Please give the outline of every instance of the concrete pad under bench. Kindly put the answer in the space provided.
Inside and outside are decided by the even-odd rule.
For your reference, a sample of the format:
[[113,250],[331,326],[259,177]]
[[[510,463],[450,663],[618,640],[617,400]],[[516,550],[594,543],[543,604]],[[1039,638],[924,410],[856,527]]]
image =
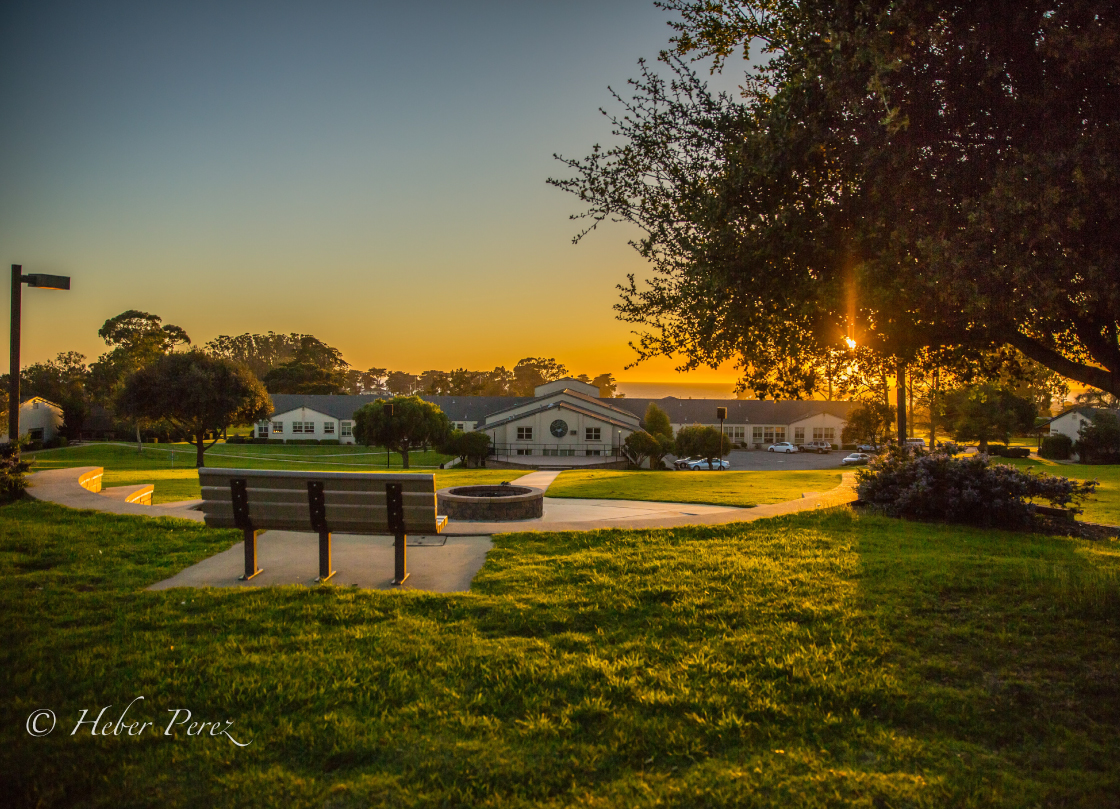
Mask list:
[[[375,589],[400,589],[436,592],[467,592],[491,547],[490,536],[409,536],[409,576],[402,585],[393,585],[394,537],[387,536],[332,534],[332,554],[335,573],[327,586],[353,586]],[[260,533],[256,554],[261,572],[249,581],[238,580],[245,570],[241,542],[148,588],[153,591],[179,587],[252,587],[286,585],[322,586],[317,583],[318,543],[314,533],[271,530]]]

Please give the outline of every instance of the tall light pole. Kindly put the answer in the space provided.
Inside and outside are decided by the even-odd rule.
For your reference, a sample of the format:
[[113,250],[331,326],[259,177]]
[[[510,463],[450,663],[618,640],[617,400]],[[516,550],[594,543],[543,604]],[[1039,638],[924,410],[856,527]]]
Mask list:
[[722,472],[722,453],[724,437],[724,422],[727,417],[727,407],[717,407],[717,417],[720,421],[721,425],[720,431],[721,435],[720,456],[720,461],[719,468]]
[[70,290],[70,277],[41,274],[22,275],[22,265],[12,264],[11,269],[11,312],[9,402],[9,424],[8,429],[9,441],[14,442],[18,440],[19,434],[20,376],[20,345],[22,286],[25,282],[30,287],[46,289]]

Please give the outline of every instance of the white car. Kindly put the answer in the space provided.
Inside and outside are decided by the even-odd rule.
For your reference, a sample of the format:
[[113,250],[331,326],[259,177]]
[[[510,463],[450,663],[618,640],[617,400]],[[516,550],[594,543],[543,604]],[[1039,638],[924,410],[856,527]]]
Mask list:
[[730,469],[731,465],[727,460],[717,459],[710,462],[706,459],[689,459],[686,468],[691,471],[716,470],[725,470]]
[[788,442],[780,442],[768,447],[768,452],[797,453],[799,449],[794,445]]
[[871,456],[865,453],[859,452],[855,452],[842,459],[841,464],[846,466],[849,465],[861,465],[866,464],[870,461]]
[[689,464],[702,461],[704,459],[692,457],[677,458],[673,463],[674,468],[678,470],[685,470],[689,468]]

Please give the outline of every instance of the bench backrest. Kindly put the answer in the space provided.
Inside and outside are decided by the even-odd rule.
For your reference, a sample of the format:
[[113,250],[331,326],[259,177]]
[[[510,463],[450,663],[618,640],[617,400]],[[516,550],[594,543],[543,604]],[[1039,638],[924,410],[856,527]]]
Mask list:
[[328,531],[341,533],[382,534],[405,533],[438,534],[442,527],[437,515],[434,474],[318,472],[202,468],[198,469],[203,499],[202,509],[207,526],[304,531]]

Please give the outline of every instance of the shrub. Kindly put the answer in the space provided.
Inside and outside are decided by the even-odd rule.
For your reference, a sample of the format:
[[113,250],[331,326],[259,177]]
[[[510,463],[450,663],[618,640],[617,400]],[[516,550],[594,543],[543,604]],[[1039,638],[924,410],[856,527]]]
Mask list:
[[328,445],[335,446],[340,445],[340,439],[321,439],[318,443],[321,445]]
[[1045,499],[1054,507],[1066,508],[1095,491],[1096,481],[1076,481],[1044,474],[1039,475],[1003,464],[990,465],[988,457],[977,455],[955,458],[943,453],[910,456],[893,452],[874,461],[870,467],[857,473],[859,497],[891,516],[999,527],[1022,527],[1030,524],[1034,516],[1033,498]]
[[1083,463],[1115,463],[1120,461],[1120,421],[1113,414],[1106,412],[1098,412],[1093,417],[1092,423],[1082,427],[1079,439],[1074,446]]
[[1001,457],[1005,456],[1006,451],[1008,447],[1002,444],[989,444],[987,448],[988,454],[992,456],[997,456]]
[[1072,439],[1065,435],[1058,433],[1043,438],[1039,453],[1043,458],[1057,460],[1065,460],[1069,458],[1072,450]]
[[10,441],[0,445],[0,502],[6,502],[20,498],[27,485],[25,474],[30,468],[30,462],[22,459],[20,443]]
[[226,440],[226,444],[246,444],[247,440],[246,437],[239,435],[228,436]]

